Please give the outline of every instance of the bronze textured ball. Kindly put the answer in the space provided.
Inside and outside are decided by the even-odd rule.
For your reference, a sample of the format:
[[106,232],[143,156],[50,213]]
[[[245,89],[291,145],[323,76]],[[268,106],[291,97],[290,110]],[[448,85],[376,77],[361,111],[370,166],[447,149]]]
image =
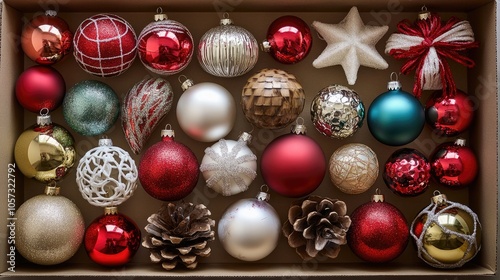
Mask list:
[[263,69],[258,73],[249,78],[242,91],[241,105],[246,119],[253,125],[259,128],[272,129],[276,129],[281,128],[290,124],[300,115],[303,110],[305,102],[305,93],[302,87],[297,81],[294,75],[290,74],[285,71],[276,69]]
[[19,253],[30,262],[42,265],[53,265],[61,263],[72,257],[77,251],[82,241],[85,229],[85,225],[83,217],[80,211],[72,201],[62,196],[44,194],[33,197],[22,204],[16,213],[16,247]]

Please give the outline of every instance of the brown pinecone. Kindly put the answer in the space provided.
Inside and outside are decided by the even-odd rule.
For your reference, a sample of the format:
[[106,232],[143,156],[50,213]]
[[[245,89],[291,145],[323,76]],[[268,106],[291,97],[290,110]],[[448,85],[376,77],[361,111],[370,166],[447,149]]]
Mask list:
[[325,197],[315,196],[308,196],[310,197],[295,201],[290,208],[288,214],[288,219],[284,224],[282,229],[284,234],[288,239],[289,245],[300,255],[302,259],[307,260],[314,258],[318,255],[324,256],[335,259],[340,251],[340,245],[346,244],[346,234],[351,224],[351,220],[347,213],[347,209],[346,204],[342,201]]
[[211,252],[208,242],[213,241],[215,235],[212,229],[215,225],[215,221],[209,218],[211,212],[202,204],[194,205],[191,203],[178,202],[178,203],[165,203],[156,214],[153,214],[146,220],[150,223],[144,228],[148,233],[143,241],[142,246],[150,250],[150,258],[153,263],[162,263],[162,267],[167,270],[173,269],[180,262],[190,269],[196,268],[198,261],[198,257],[208,257]]

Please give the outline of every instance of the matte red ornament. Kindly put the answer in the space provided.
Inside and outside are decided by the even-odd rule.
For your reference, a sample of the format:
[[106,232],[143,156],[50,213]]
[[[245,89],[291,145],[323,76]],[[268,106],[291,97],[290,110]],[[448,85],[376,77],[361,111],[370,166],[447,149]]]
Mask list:
[[396,193],[403,196],[415,196],[424,192],[429,186],[431,175],[431,168],[429,160],[421,153],[415,149],[403,148],[394,152],[385,163],[383,174],[384,181],[389,188]]
[[377,194],[372,197],[372,201],[364,204],[355,209],[350,217],[352,222],[347,235],[347,243],[353,252],[360,258],[367,262],[380,263],[390,262],[402,254],[407,246],[409,237],[409,229],[406,219],[402,213],[393,205],[384,201],[384,196]]
[[326,170],[326,162],[325,157],[321,148],[313,139],[305,135],[306,129],[304,125],[296,125],[292,127],[292,133],[278,137],[271,142],[265,149],[261,158],[261,172],[264,180],[271,189],[284,196],[289,197],[301,197],[309,194],[318,188],[324,177]]
[[17,100],[25,109],[37,113],[42,109],[46,107],[49,111],[53,111],[61,105],[66,91],[65,82],[61,74],[53,68],[49,66],[43,66],[37,65],[27,69],[17,78],[15,90]]
[[68,24],[61,18],[56,16],[56,11],[49,10],[43,15],[39,15],[34,18],[24,26],[21,37],[21,46],[24,52],[29,58],[37,63],[44,65],[49,65],[58,62],[70,52],[72,44],[73,35],[69,28]]
[[268,29],[266,40],[262,44],[264,51],[269,52],[274,59],[285,64],[291,64],[296,63],[304,59],[308,54],[311,48],[312,42],[311,32],[309,26],[301,19],[295,16],[287,15],[278,18],[272,22]]
[[438,146],[431,157],[431,172],[436,181],[446,186],[454,188],[459,188],[467,185],[473,182],[477,175],[478,171],[478,162],[476,157],[471,148],[465,146],[466,142],[464,139],[458,139],[454,142],[450,142],[444,143]]
[[89,257],[98,264],[105,266],[121,266],[127,264],[133,257],[139,248],[141,241],[141,232],[136,223],[130,218],[117,212],[115,207],[107,207],[105,211],[115,210],[115,211],[101,216],[95,219],[88,227],[85,233],[84,240],[84,245]]
[[426,104],[425,113],[427,123],[433,128],[435,133],[449,137],[458,135],[466,130],[470,125],[473,119],[474,111],[474,104],[467,94],[462,91],[457,89],[453,96],[445,97],[442,91],[436,91],[431,95]]
[[91,74],[102,77],[108,77],[120,75],[132,65],[136,55],[136,36],[133,27],[124,19],[118,16],[111,14],[98,14],[84,20],[79,26],[75,32],[73,41],[74,49],[74,57],[83,70]]
[[155,17],[156,21],[149,24],[141,31],[138,40],[138,51],[140,60],[146,68],[154,73],[162,75],[170,75],[178,73],[187,67],[192,58],[194,50],[193,38],[188,29],[180,23],[174,20],[167,19],[166,14],[161,14],[161,9]]
[[166,129],[162,131],[162,141],[153,145],[146,151],[141,159],[139,166],[139,179],[142,186],[148,194],[157,199],[164,201],[173,201],[181,199],[190,194],[196,185],[199,177],[199,164],[195,155],[187,146],[174,140],[174,131]]

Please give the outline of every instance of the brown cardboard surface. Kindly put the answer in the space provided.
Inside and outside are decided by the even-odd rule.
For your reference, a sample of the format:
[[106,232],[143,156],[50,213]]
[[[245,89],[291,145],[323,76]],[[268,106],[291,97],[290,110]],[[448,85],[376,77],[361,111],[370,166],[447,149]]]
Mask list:
[[[458,87],[478,96],[479,107],[474,125],[470,132],[470,143],[480,160],[481,170],[477,183],[467,189],[451,190],[433,184],[426,193],[414,198],[402,198],[393,194],[385,187],[381,176],[369,191],[360,195],[345,195],[332,186],[328,173],[315,194],[339,198],[347,203],[349,213],[368,200],[378,186],[386,196],[386,200],[401,209],[410,223],[418,212],[427,205],[434,189],[447,194],[449,199],[469,205],[479,216],[483,224],[483,248],[479,256],[464,268],[453,270],[436,270],[424,265],[417,257],[414,246],[409,245],[405,252],[396,262],[384,265],[371,265],[363,263],[344,245],[339,258],[329,261],[303,262],[288,245],[285,238],[281,237],[277,248],[271,255],[256,263],[247,264],[232,258],[223,250],[217,239],[211,244],[213,251],[211,256],[203,260],[196,271],[177,271],[165,273],[159,266],[150,264],[147,250],[141,247],[129,267],[115,269],[103,268],[90,262],[82,247],[75,256],[65,264],[47,268],[26,264],[18,257],[16,273],[6,273],[11,276],[101,275],[114,276],[252,276],[298,277],[340,275],[491,275],[497,271],[497,184],[498,180],[497,147],[497,117],[496,48],[495,3],[485,0],[450,6],[450,10],[444,9],[449,0],[436,2],[444,19],[452,15],[470,19],[481,48],[471,52],[478,65],[472,71],[452,63],[452,69]],[[306,105],[301,116],[305,119],[309,135],[319,142],[327,160],[340,145],[352,142],[365,143],[375,150],[381,166],[396,147],[388,147],[377,142],[371,135],[366,124],[353,137],[343,140],[330,140],[316,132],[310,121],[309,108],[311,100],[321,88],[333,83],[347,85],[343,71],[340,66],[314,70],[311,64],[326,45],[314,32],[313,49],[305,60],[295,65],[283,65],[276,62],[267,54],[262,52],[254,69],[242,77],[229,79],[213,77],[203,71],[194,56],[189,66],[181,74],[193,79],[195,83],[209,81],[221,84],[231,92],[238,105],[241,89],[249,76],[263,68],[275,67],[288,71],[296,76],[306,91]],[[4,122],[0,128],[9,136],[1,139],[0,160],[3,166],[13,162],[12,148],[20,132],[35,122],[36,115],[22,110],[15,100],[13,93],[15,80],[24,67],[33,65],[19,50],[17,43],[22,22],[30,19],[40,5],[36,0],[7,0],[4,4],[2,23],[2,55],[0,81],[5,92],[0,103],[0,109],[12,122]],[[123,11],[137,9],[137,13],[123,12],[117,13],[133,25],[137,35],[149,23],[159,2],[154,0],[143,0],[139,6],[133,2],[126,2],[118,6],[115,0],[97,4],[91,1],[73,1],[61,0],[57,2],[61,15],[74,31],[82,20],[96,12]],[[269,22],[286,13],[270,1],[234,1],[230,16],[236,24],[245,27],[260,41],[264,38]],[[65,76],[67,88],[84,79],[97,79],[109,84],[121,98],[136,82],[149,74],[137,58],[132,68],[120,76],[111,78],[97,78],[85,73],[77,65],[72,56],[53,66]],[[192,32],[196,45],[201,35],[210,28],[218,25],[219,17],[211,1],[173,1],[171,4],[181,12],[168,13],[169,18],[182,22]],[[387,1],[358,1],[352,3],[364,6],[363,21],[374,25],[388,24],[390,29],[376,47],[382,54],[386,39],[394,32],[396,23],[405,18],[414,18],[416,14],[414,1],[401,1],[398,9],[389,9]],[[386,84],[392,71],[399,72],[401,62],[383,54],[390,66],[384,71],[361,67],[356,85],[350,87],[358,91],[367,109],[375,97],[386,90]],[[211,210],[213,218],[217,221],[226,207],[241,198],[254,197],[263,181],[260,175],[246,192],[232,197],[223,197],[208,189],[201,178],[194,192],[184,200],[204,204]],[[337,23],[345,16],[346,4],[316,0],[305,5],[295,1],[287,2],[296,15],[310,23],[314,20],[329,23]],[[142,230],[146,224],[146,218],[160,207],[161,203],[147,195],[139,186],[134,196],[120,207],[120,211],[134,219]],[[76,203],[82,211],[87,225],[102,213],[102,209],[89,205],[81,196],[74,181],[75,176],[75,171],[61,182],[62,194]],[[201,143],[188,138],[177,125],[174,106],[161,124],[170,123],[176,131],[176,140],[189,146],[200,161],[210,143]],[[266,145],[275,137],[288,133],[289,127],[278,131],[256,130],[251,147],[259,158]],[[419,139],[406,146],[416,148],[428,156],[438,143],[448,140],[433,136],[427,126]],[[25,200],[42,193],[43,185],[32,180],[18,181],[17,188],[26,195],[18,195],[18,206]],[[89,149],[96,146],[99,137],[84,137],[73,133],[79,158]],[[281,197],[271,191],[271,202],[283,222],[292,199]],[[239,133],[251,129],[238,106],[236,126],[225,139],[235,139]],[[116,145],[129,150],[119,122],[106,134]],[[177,79],[179,75],[166,77],[174,89],[175,105],[182,92]],[[413,85],[413,76],[400,77],[404,89],[410,91]],[[66,127],[60,108],[51,113],[54,121]],[[148,141],[148,147],[159,141],[160,126]],[[6,271],[5,256],[0,254],[0,271]],[[7,215],[5,207],[0,210],[0,218],[6,220]],[[0,179],[7,181],[6,172],[0,172]],[[5,200],[6,192],[1,188],[0,198]],[[4,236],[6,227],[0,227],[0,235]],[[140,156],[133,156],[138,164]],[[428,93],[421,98],[424,103]],[[16,179],[23,176],[18,172]],[[259,13],[246,13],[255,10]]]

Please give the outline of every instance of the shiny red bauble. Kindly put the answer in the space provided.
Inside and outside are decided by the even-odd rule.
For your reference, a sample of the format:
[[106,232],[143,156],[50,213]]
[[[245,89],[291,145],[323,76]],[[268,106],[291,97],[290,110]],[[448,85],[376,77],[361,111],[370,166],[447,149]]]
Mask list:
[[309,26],[301,19],[295,16],[287,15],[279,18],[272,22],[268,29],[266,40],[263,44],[264,50],[269,52],[274,59],[285,64],[291,64],[296,63],[304,59],[310,51],[312,43],[312,38]]
[[63,100],[66,91],[65,82],[61,74],[53,68],[49,66],[40,66],[33,66],[25,70],[17,79],[15,89],[16,98],[23,108],[32,112],[39,113],[41,109],[46,108],[51,112],[60,106]]
[[173,201],[181,199],[190,194],[196,185],[199,177],[199,164],[195,155],[188,147],[181,143],[175,141],[172,133],[168,132],[169,130],[162,130],[162,141],[155,144],[148,149],[146,151],[141,159],[138,170],[140,183],[146,192],[154,198],[164,201]]
[[68,24],[64,20],[59,17],[57,17],[55,11],[47,11],[45,15],[39,15],[34,18],[24,26],[21,37],[21,46],[24,52],[29,58],[37,63],[44,65],[49,65],[58,62],[70,52],[72,44],[73,35],[69,28]]
[[449,142],[439,145],[433,153],[431,157],[431,172],[436,181],[446,186],[454,188],[459,188],[471,184],[477,176],[478,170],[478,162],[476,157],[471,148],[465,146],[465,139],[459,139],[454,142]]
[[[367,262],[380,263],[388,262],[393,260],[403,253],[408,243],[409,235],[409,230],[406,219],[402,213],[396,207],[389,203],[372,199],[372,201],[364,204],[355,209],[350,217],[352,222],[347,235],[347,242],[352,251],[360,258]],[[373,197],[380,197],[380,194]]]
[[97,218],[90,224],[86,230],[84,238],[84,245],[90,259],[99,264],[105,266],[121,266],[127,264],[133,257],[139,248],[141,241],[141,231],[133,220],[122,214],[117,213],[113,214],[106,214]]
[[426,121],[433,128],[435,133],[446,136],[455,136],[465,131],[470,125],[473,119],[474,111],[474,104],[464,91],[457,90],[453,96],[444,96],[443,91],[436,91],[431,95],[426,104],[425,109]]
[[141,32],[138,38],[138,52],[140,60],[146,68],[154,73],[162,75],[170,75],[178,73],[187,67],[193,56],[194,48],[192,35],[186,27],[177,21],[167,19],[165,14],[158,15],[160,20],[148,24]]
[[431,177],[431,168],[429,160],[421,153],[415,149],[407,148],[403,148],[394,152],[388,159],[385,164],[383,172],[383,178],[386,185],[394,192],[403,196],[415,196],[421,194],[428,188]]
[[302,134],[290,133],[292,134],[283,135],[273,140],[265,149],[262,154],[261,161],[261,173],[265,182],[271,189],[280,194],[287,197],[301,197],[309,194],[319,187],[324,177],[326,170],[326,164],[325,157],[319,145],[311,138]]
[[76,60],[83,70],[91,74],[102,77],[108,77],[120,75],[132,65],[136,55],[136,36],[133,28],[129,23],[119,16],[111,14],[98,14],[84,20],[79,26],[75,32],[73,41],[74,49],[73,53]]

